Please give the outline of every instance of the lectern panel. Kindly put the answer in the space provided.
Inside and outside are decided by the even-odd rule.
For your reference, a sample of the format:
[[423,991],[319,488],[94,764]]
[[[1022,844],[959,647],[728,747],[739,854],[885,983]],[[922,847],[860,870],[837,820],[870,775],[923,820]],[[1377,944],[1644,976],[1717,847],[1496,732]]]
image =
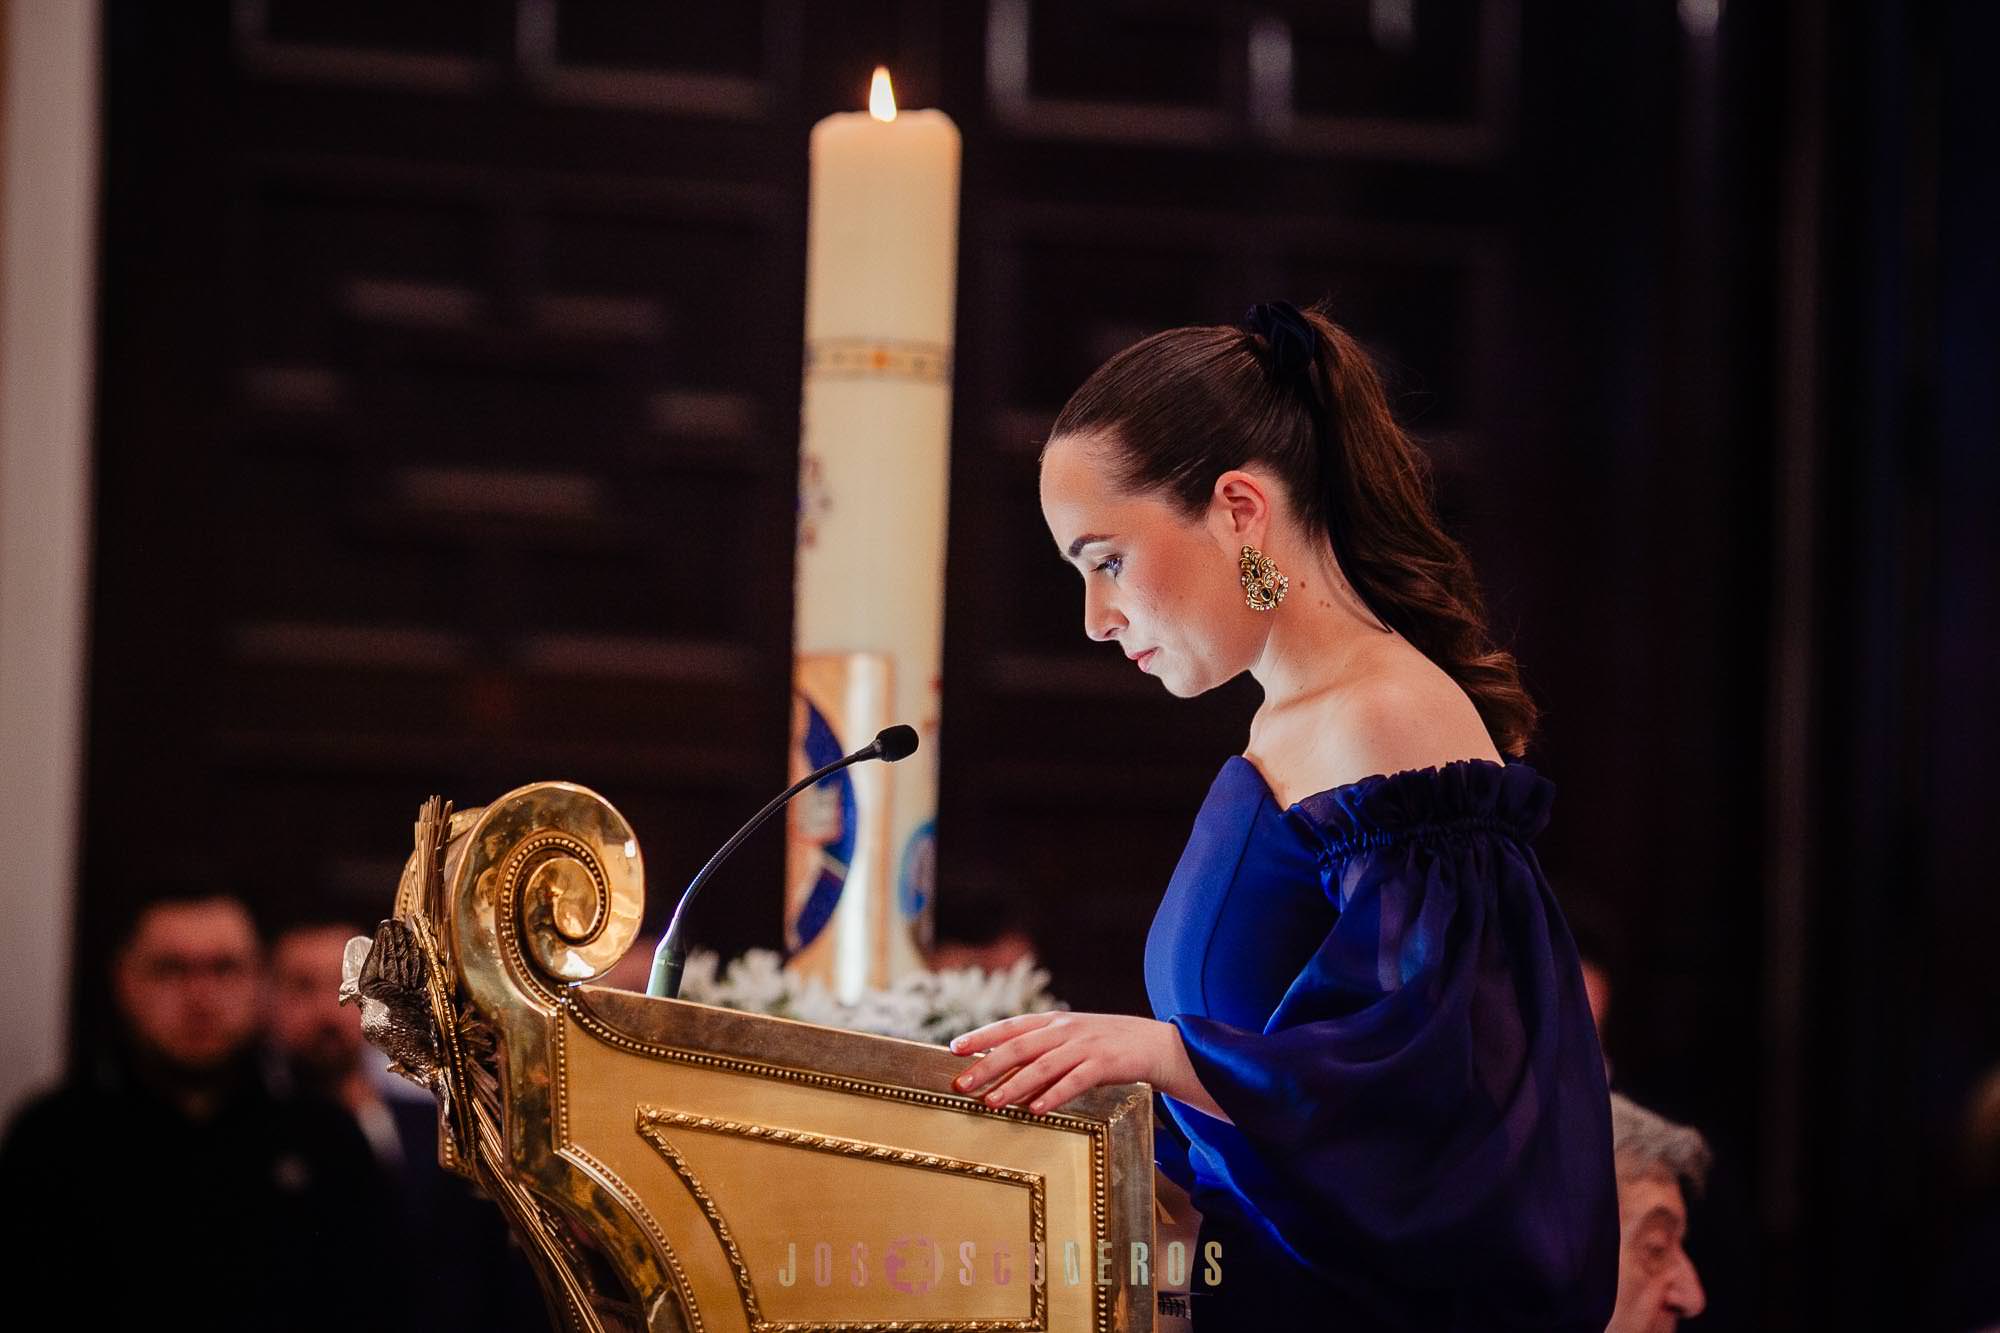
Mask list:
[[440,1098],[441,1161],[480,1184],[531,1252],[557,1320],[574,1333],[778,1333],[782,1330],[1147,1333],[1155,1327],[1152,1091],[1143,1083],[1093,1088],[1048,1115],[992,1106],[948,1088],[967,1060],[935,1046],[586,984],[628,948],[640,917],[641,863],[630,827],[600,796],[569,783],[518,788],[482,810],[454,813],[439,800],[425,806],[392,921],[350,946],[347,991],[362,1000],[364,1031]]

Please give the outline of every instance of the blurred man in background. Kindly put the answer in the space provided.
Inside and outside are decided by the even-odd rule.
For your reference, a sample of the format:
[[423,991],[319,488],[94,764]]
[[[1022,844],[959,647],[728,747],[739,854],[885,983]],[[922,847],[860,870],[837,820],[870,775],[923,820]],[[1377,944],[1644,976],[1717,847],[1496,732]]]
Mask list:
[[1614,1092],[1611,1097],[1620,1230],[1619,1272],[1616,1307],[1606,1333],[1672,1333],[1682,1319],[1692,1319],[1703,1312],[1707,1298],[1684,1245],[1687,1227],[1687,1193],[1700,1196],[1712,1161],[1709,1147],[1697,1130],[1673,1123]]
[[[1588,1003],[1603,1054],[1607,1082],[1617,1085],[1611,1051],[1614,1037],[1610,1024],[1614,994],[1613,977],[1620,970],[1612,962],[1622,933],[1617,927],[1616,918],[1602,908],[1590,895],[1587,886],[1582,886],[1575,898],[1564,902],[1565,915],[1577,948]],[[1564,876],[1565,892],[1580,889],[1571,877]]]
[[[405,1159],[404,1134],[383,1087],[373,1075],[369,1049],[360,1031],[358,1008],[340,1006],[337,992],[342,980],[342,955],[347,939],[364,932],[349,923],[331,921],[297,924],[278,933],[272,949],[271,1037],[298,1087],[344,1107],[366,1138],[378,1161],[391,1170],[400,1170]],[[434,1100],[412,1084],[407,1118],[429,1128],[435,1150]]]
[[69,1084],[26,1105],[0,1145],[0,1203],[9,1258],[56,1307],[51,1321],[77,1327],[199,1323],[206,1329],[347,1329],[363,1326],[371,1309],[401,1293],[372,1282],[376,1236],[395,1221],[387,1186],[354,1125],[331,1104],[282,1094],[267,1080],[259,1046],[265,998],[263,956],[254,922],[243,901],[216,889],[161,895],[134,912],[114,949],[110,977],[120,1032],[112,1047]]
[[392,1074],[361,1033],[359,1007],[338,1004],[345,943],[363,930],[344,920],[301,920],[279,933],[273,944],[272,1036],[298,1089],[342,1106],[368,1141],[383,1172],[394,1182],[400,1234],[406,1238],[399,1255],[408,1304],[378,1308],[369,1326],[441,1333],[505,1333],[548,1328],[542,1296],[526,1258],[513,1244],[499,1210],[438,1164],[438,1109],[434,1096]]

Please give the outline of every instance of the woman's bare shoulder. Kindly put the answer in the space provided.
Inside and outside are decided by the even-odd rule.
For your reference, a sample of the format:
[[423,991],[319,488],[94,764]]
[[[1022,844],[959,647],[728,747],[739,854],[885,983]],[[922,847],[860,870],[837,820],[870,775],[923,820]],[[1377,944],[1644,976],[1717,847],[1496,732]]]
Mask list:
[[1335,730],[1352,762],[1367,769],[1361,776],[1435,766],[1469,757],[1500,761],[1500,755],[1474,703],[1456,683],[1441,673],[1438,681],[1404,677],[1372,682],[1346,702],[1343,718]]
[[1433,679],[1418,671],[1385,671],[1314,702],[1266,733],[1250,755],[1270,787],[1285,803],[1371,776],[1444,765],[1461,758],[1501,759],[1471,698],[1440,670]]

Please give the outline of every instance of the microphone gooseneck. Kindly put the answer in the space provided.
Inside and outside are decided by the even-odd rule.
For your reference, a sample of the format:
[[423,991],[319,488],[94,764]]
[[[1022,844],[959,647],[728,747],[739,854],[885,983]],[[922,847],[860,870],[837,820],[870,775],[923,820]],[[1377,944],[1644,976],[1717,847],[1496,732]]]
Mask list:
[[907,757],[918,748],[918,733],[908,725],[896,725],[882,730],[870,744],[808,774],[761,808],[707,861],[681,894],[664,935],[656,948],[646,994],[653,997],[676,998],[686,955],[681,942],[681,927],[688,904],[711,875],[767,818],[801,792],[843,768],[876,758],[893,763]]

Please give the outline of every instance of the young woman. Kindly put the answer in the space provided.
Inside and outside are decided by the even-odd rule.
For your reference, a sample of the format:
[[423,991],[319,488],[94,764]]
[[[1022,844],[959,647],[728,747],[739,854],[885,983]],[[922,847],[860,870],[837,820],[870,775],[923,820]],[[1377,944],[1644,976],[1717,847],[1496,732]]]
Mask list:
[[1119,354],[1090,377],[1058,416],[1041,460],[1042,509],[1058,549],[1083,575],[1085,633],[1116,646],[1176,697],[1194,697],[1249,670],[1264,692],[1243,753],[1222,765],[1152,924],[1144,964],[1154,1018],[1067,1012],[1012,1017],[965,1035],[952,1049],[981,1055],[952,1086],[992,1103],[1048,1112],[1095,1085],[1145,1080],[1165,1096],[1159,1158],[1203,1214],[1201,1241],[1222,1240],[1222,1282],[1194,1293],[1195,1328],[1602,1330],[1614,1306],[1618,1237],[1607,1089],[1574,944],[1530,843],[1547,822],[1554,785],[1520,761],[1537,716],[1510,657],[1489,639],[1469,558],[1436,521],[1421,456],[1394,422],[1366,353],[1322,312],[1273,303],[1252,308],[1245,327],[1189,327],[1156,334]]

